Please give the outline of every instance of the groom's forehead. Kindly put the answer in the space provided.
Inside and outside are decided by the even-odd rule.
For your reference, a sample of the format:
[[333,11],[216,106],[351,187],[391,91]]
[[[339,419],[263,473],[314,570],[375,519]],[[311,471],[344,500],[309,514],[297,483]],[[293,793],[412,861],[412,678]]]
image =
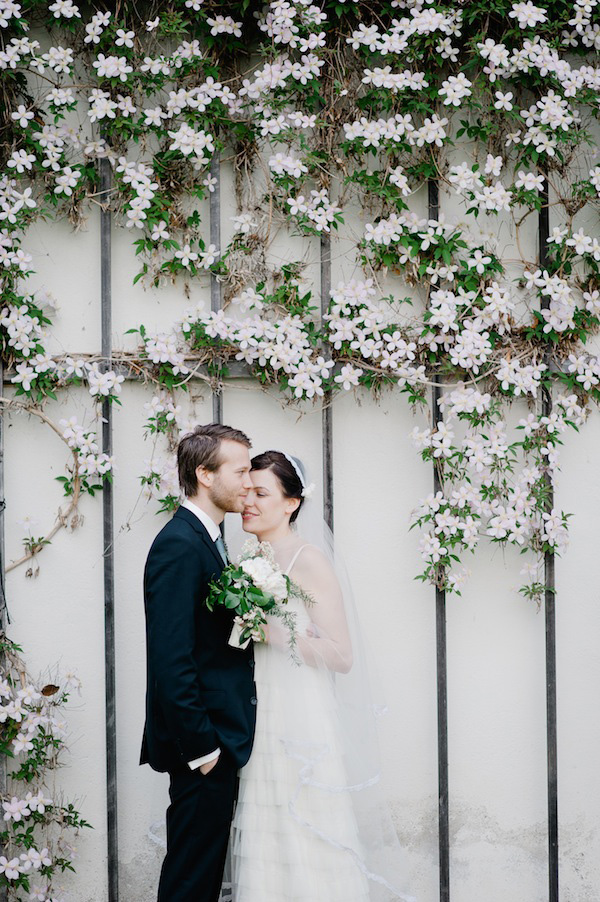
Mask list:
[[227,463],[232,463],[236,465],[249,465],[249,451],[247,447],[239,442],[228,440],[222,440],[220,450],[220,464]]

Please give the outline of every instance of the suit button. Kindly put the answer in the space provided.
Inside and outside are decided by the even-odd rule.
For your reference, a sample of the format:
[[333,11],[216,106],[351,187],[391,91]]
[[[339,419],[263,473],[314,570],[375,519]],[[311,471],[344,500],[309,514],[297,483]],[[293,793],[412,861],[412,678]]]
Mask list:
[[257,705],[257,699],[256,697],[252,697],[250,700],[251,704],[253,705]]

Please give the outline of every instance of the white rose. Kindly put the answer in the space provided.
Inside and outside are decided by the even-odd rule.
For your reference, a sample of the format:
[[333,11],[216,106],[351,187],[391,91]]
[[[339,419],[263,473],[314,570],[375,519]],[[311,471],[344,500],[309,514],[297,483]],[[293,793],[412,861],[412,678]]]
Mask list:
[[271,575],[265,583],[261,587],[265,592],[273,596],[277,602],[283,602],[287,597],[287,584],[283,574],[279,572],[273,571]]
[[258,557],[253,559],[248,559],[241,562],[240,566],[249,577],[255,585],[266,593],[273,596],[278,601],[283,601],[287,596],[287,587],[285,578],[280,572],[274,569],[270,563],[263,558]]
[[256,586],[262,588],[262,582],[268,579],[273,570],[270,564],[262,558],[258,557],[242,561],[240,566]]

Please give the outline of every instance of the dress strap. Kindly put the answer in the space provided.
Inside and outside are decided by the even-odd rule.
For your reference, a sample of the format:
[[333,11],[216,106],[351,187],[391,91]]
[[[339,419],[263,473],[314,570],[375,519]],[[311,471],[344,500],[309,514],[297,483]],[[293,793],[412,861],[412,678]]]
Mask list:
[[285,574],[289,575],[301,552],[308,546],[308,542],[299,548],[295,553],[290,562],[284,571]]

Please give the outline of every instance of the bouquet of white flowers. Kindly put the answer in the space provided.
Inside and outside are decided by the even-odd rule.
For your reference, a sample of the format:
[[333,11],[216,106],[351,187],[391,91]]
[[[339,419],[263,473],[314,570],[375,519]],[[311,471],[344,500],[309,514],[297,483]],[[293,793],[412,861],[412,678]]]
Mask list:
[[223,606],[235,612],[234,626],[228,644],[245,649],[250,640],[265,641],[266,613],[280,617],[289,631],[289,645],[293,653],[295,642],[295,614],[285,609],[290,593],[291,580],[276,564],[271,545],[266,542],[256,544],[251,539],[244,545],[237,565],[231,564],[224,569],[218,581],[210,582],[206,604],[211,611],[218,606]]

